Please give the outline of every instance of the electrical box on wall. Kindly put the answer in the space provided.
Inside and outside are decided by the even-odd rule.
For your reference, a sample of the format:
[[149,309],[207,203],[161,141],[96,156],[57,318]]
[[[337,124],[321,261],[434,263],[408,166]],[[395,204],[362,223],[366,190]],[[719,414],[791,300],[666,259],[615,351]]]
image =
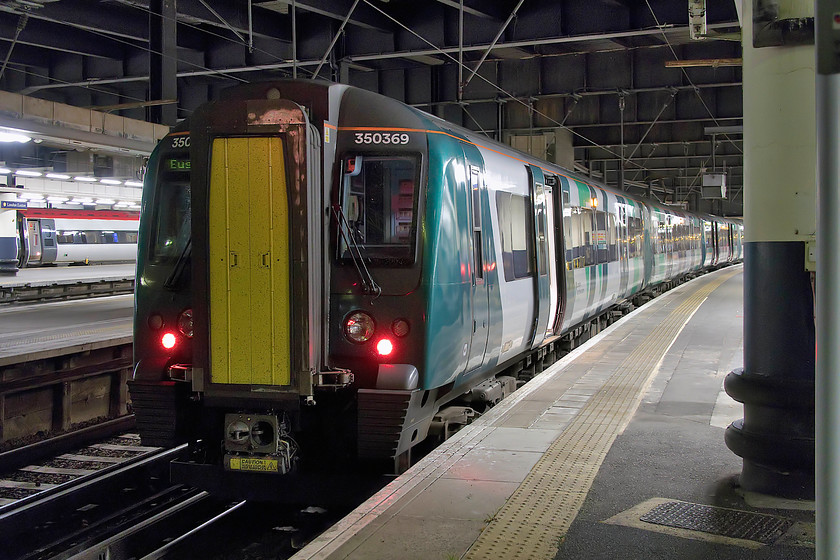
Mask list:
[[726,198],[726,173],[704,173],[702,176],[702,185],[701,190],[703,199],[722,199]]

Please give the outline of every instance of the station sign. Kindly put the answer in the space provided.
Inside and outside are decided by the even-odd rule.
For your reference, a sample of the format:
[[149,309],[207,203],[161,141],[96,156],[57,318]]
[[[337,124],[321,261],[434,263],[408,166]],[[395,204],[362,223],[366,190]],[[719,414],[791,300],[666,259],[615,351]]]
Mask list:
[[0,209],[27,209],[27,202],[23,201],[0,201]]

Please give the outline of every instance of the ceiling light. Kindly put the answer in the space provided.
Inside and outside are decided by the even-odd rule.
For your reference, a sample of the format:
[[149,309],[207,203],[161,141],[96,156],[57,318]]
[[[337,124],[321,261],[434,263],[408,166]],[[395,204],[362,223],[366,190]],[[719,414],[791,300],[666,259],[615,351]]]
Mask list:
[[88,182],[96,182],[97,180],[96,178],[90,177],[81,176],[77,176],[73,178],[75,181]]
[[91,198],[75,198],[74,197],[73,202],[81,204],[92,204],[92,202],[93,202]]
[[46,176],[47,178],[64,180],[68,180],[71,178],[69,175],[53,173],[47,173]]
[[125,186],[134,187],[142,187],[143,183],[142,182],[134,181],[125,181]]
[[54,196],[50,196],[46,198],[48,202],[51,202],[57,203],[66,202],[68,199],[66,197]]
[[75,200],[69,200],[64,203],[64,204],[71,205],[80,205],[81,203]]
[[20,143],[25,143],[30,141],[32,139],[28,136],[23,134],[18,133],[4,132],[0,131],[0,142],[11,143],[15,142]]
[[115,204],[115,201],[111,199],[98,199],[95,201],[97,205],[111,205]]
[[43,175],[41,172],[26,170],[19,170],[14,174],[22,176],[39,177]]
[[20,195],[21,199],[36,200],[43,200],[44,198],[45,197],[41,194],[33,193],[25,193]]
[[100,183],[111,185],[121,185],[122,183],[121,181],[110,179],[100,179]]

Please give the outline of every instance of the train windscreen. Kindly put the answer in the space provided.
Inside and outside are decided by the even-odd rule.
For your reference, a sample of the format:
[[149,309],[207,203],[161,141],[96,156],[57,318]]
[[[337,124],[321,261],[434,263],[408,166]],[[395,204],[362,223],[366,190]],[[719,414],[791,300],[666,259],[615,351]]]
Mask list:
[[341,204],[343,226],[339,242],[339,258],[352,259],[351,251],[358,247],[365,260],[377,261],[381,264],[413,264],[416,241],[417,188],[419,181],[418,156],[401,156],[358,155],[343,158]]
[[151,261],[160,262],[178,259],[182,254],[191,236],[190,187],[190,167],[188,154],[177,154],[179,157],[164,153],[161,158],[157,176],[158,180],[152,229]]

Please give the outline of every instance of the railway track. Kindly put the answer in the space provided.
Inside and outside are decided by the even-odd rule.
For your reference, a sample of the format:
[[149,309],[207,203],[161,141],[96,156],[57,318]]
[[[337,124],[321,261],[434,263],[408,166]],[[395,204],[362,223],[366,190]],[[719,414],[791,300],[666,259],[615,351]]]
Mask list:
[[0,552],[0,558],[9,560],[163,558],[286,558],[339,519],[364,497],[348,498],[347,506],[330,512],[307,505],[285,505],[225,501],[193,488],[169,484],[169,462],[185,453],[185,446],[165,449],[142,446],[136,433],[111,433],[129,422],[124,420],[89,429],[85,433],[48,440],[0,455],[0,531],[4,544]]

